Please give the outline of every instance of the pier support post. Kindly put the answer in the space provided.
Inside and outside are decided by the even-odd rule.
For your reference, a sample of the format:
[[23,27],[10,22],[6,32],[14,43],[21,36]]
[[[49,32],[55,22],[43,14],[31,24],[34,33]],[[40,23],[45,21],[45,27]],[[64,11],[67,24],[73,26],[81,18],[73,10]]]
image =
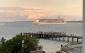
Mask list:
[[72,42],[74,42],[74,38],[72,36]]
[[59,40],[60,42],[60,38],[59,36]]
[[79,38],[77,38],[77,44],[79,42]]
[[63,37],[63,41],[65,41],[65,37]]
[[51,37],[53,41],[53,34]]
[[43,38],[45,38],[45,35],[43,35]]
[[69,42],[69,37],[67,37],[67,42]]
[[43,33],[42,38],[44,38],[44,34]]
[[43,34],[42,33],[41,38],[43,38]]

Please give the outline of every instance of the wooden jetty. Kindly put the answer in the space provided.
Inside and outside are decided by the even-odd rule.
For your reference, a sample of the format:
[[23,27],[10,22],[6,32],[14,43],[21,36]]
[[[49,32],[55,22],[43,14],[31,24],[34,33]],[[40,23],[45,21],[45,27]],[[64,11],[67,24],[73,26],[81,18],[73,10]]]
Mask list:
[[[78,40],[82,39],[81,40],[84,38],[80,36],[76,36],[75,34],[75,36],[72,34],[67,35],[65,32],[40,32],[32,33],[34,32],[30,32],[28,33],[22,33],[22,35],[27,35],[31,37],[34,37],[42,39],[53,39],[51,40],[56,39],[54,40],[58,39],[59,41],[63,41],[70,42],[70,38],[71,40],[71,42],[75,42],[74,38],[75,39],[76,37],[76,42],[79,43],[81,42]],[[61,40],[62,37],[63,40]],[[67,40],[64,39],[67,38]]]

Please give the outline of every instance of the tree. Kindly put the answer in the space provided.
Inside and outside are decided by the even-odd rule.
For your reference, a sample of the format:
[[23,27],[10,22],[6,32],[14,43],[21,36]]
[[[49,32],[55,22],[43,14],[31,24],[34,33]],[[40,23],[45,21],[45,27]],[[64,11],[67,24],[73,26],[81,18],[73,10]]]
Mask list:
[[[4,52],[1,53],[21,53],[22,53],[22,49],[24,49],[25,48],[29,50],[29,51],[32,50],[38,46],[38,42],[37,38],[33,37],[28,36],[30,35],[25,35],[19,34],[17,35],[11,39],[7,40],[4,46],[3,47],[1,46],[0,48],[0,53],[2,52],[1,51],[5,50],[4,51]],[[24,40],[24,45],[23,43],[24,47],[22,48],[22,40]]]
[[6,44],[4,43],[6,43],[6,39],[3,37],[2,36],[0,43],[1,41],[0,48],[0,53],[8,53],[10,52],[7,52],[6,48]]
[[63,53],[61,51],[57,51],[56,53]]
[[1,39],[1,44],[4,44],[6,39],[3,37]]

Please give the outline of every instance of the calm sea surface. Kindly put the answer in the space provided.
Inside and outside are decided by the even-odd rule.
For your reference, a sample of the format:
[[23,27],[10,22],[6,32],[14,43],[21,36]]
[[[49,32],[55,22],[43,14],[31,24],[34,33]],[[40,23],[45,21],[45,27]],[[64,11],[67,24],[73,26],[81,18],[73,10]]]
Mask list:
[[[68,34],[72,33],[78,36],[82,36],[83,32],[81,31],[83,31],[82,27],[82,23],[71,23],[63,24],[59,24],[53,25],[55,24],[44,25],[40,25],[34,24],[31,22],[10,22],[4,23],[6,22],[1,22],[0,25],[0,39],[2,37],[6,37],[4,38],[9,39],[16,35],[17,33],[24,32],[40,32],[38,31],[47,32],[67,32]],[[64,44],[64,42],[60,42],[49,40],[40,39],[39,43],[40,41],[40,43],[38,44],[43,45],[43,50],[44,50],[48,53],[53,53],[59,49],[60,48],[60,44]]]

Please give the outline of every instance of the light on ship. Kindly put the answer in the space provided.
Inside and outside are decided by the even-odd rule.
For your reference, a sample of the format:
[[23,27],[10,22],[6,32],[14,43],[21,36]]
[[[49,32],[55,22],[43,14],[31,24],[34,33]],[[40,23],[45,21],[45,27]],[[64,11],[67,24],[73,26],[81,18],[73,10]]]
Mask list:
[[39,20],[36,20],[36,22],[39,22]]

